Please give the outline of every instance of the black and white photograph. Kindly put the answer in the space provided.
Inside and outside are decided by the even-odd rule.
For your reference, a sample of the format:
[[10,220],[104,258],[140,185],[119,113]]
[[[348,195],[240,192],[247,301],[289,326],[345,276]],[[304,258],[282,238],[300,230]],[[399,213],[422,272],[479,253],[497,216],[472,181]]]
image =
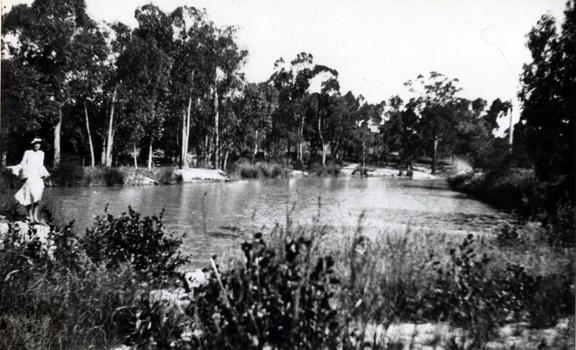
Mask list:
[[576,215],[576,0],[2,0],[0,87],[0,350],[150,350],[233,349],[450,350],[575,349]]

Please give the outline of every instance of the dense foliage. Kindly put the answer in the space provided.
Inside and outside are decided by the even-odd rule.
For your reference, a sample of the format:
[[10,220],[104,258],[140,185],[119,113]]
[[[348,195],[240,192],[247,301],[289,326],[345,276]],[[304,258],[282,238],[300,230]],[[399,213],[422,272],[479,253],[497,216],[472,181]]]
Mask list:
[[[108,214],[98,217],[85,238],[78,238],[71,225],[49,230],[50,247],[32,231],[24,235],[14,224],[2,238],[0,256],[0,345],[5,349],[109,348],[122,343],[140,349],[261,349],[267,347],[302,349],[335,348],[351,349],[393,347],[393,333],[383,337],[373,330],[374,324],[385,329],[400,323],[443,322],[461,329],[460,341],[480,348],[494,337],[499,328],[509,323],[526,322],[533,328],[554,327],[559,320],[574,314],[574,251],[553,249],[540,242],[539,233],[516,227],[505,227],[496,239],[457,238],[440,234],[406,232],[370,238],[362,234],[361,226],[352,234],[336,232],[315,224],[310,227],[277,227],[268,234],[257,233],[239,247],[240,257],[227,261],[212,258],[202,271],[194,272],[192,280],[182,269],[183,259],[176,253],[182,241],[163,234],[161,217],[143,218],[131,209],[128,213],[115,218]],[[445,334],[434,342],[448,344],[455,341]]]
[[[496,158],[486,174],[477,175],[467,174],[449,179],[453,188],[469,193],[500,208],[516,212],[523,219],[538,219],[549,231],[549,241],[555,244],[574,247],[575,243],[576,212],[575,201],[576,197],[575,174],[576,145],[574,135],[576,112],[576,68],[575,60],[576,10],[575,1],[568,1],[561,33],[557,33],[555,20],[548,15],[544,15],[528,35],[527,45],[531,52],[533,61],[525,66],[521,81],[522,87],[519,95],[523,103],[523,109],[520,122],[515,126],[514,134],[515,142],[510,156]],[[534,170],[516,168],[519,164],[530,165]]]
[[409,168],[416,157],[430,157],[435,171],[439,159],[457,155],[470,157],[475,166],[484,167],[492,156],[507,147],[492,135],[498,117],[509,109],[509,103],[496,100],[487,111],[487,102],[481,99],[467,101],[458,97],[457,79],[449,79],[436,72],[406,84],[418,95],[405,104],[397,97],[373,105],[349,92],[341,92],[336,69],[316,63],[311,53],[299,53],[291,62],[280,58],[274,64],[274,72],[266,82],[247,83],[240,71],[249,53],[236,43],[236,26],[218,27],[210,20],[205,10],[184,6],[168,13],[151,4],[136,8],[135,15],[138,25],[133,29],[121,23],[96,23],[86,14],[84,0],[36,0],[30,5],[18,5],[3,15],[2,40],[2,122],[0,152],[9,164],[17,164],[31,137],[38,136],[44,138],[48,165],[54,166],[58,184],[64,185],[78,184],[79,179],[57,176],[87,165],[132,165],[136,168],[145,162],[150,169],[154,164],[215,167],[227,170],[238,160],[275,162],[287,165],[340,163],[345,159],[365,164],[391,158],[396,152]]

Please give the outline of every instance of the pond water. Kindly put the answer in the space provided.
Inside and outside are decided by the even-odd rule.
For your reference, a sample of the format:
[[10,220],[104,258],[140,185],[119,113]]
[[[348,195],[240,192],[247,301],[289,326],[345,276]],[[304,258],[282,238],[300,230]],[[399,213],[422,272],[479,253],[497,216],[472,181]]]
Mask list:
[[104,213],[104,209],[108,204],[108,212],[116,216],[126,211],[129,205],[144,215],[154,215],[165,209],[164,219],[165,227],[168,231],[187,234],[182,248],[193,256],[192,266],[204,265],[210,256],[227,252],[256,231],[268,232],[277,224],[284,225],[289,214],[294,224],[311,226],[316,217],[321,224],[339,230],[356,229],[360,216],[363,229],[375,232],[385,232],[391,230],[406,230],[406,226],[441,232],[488,232],[500,223],[511,220],[509,216],[486,205],[449,189],[444,180],[413,180],[384,177],[348,177],[326,178],[311,177],[299,179],[244,180],[222,183],[195,183],[167,186],[60,188],[46,188],[45,197],[66,221],[76,220],[75,226],[78,232],[84,232],[86,228],[92,225],[93,217]]

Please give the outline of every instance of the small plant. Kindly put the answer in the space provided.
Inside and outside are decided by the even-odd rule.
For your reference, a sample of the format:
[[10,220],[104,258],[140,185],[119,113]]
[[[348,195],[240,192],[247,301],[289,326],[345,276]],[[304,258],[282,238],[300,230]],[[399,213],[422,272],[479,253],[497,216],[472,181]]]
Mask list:
[[506,224],[500,230],[497,234],[497,239],[496,237],[497,244],[501,247],[511,246],[518,243],[522,243],[520,239],[520,235],[518,231],[518,226],[513,226]]

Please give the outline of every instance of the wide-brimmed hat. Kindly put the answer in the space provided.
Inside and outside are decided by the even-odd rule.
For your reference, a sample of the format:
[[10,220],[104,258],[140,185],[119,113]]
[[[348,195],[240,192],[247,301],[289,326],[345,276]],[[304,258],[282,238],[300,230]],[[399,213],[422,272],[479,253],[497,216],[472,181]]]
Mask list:
[[32,142],[31,143],[31,144],[40,143],[43,141],[39,138],[34,138]]

